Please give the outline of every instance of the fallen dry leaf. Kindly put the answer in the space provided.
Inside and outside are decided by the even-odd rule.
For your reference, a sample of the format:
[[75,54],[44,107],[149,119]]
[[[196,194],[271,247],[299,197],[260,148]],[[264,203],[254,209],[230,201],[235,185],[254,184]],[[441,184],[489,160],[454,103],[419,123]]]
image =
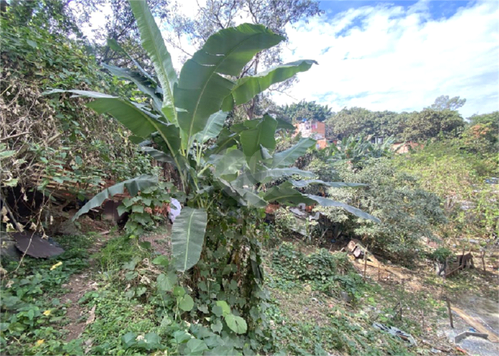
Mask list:
[[94,322],[95,320],[95,313],[96,305],[94,305],[90,311],[89,314],[90,314],[89,317],[86,322],[86,325],[88,325]]

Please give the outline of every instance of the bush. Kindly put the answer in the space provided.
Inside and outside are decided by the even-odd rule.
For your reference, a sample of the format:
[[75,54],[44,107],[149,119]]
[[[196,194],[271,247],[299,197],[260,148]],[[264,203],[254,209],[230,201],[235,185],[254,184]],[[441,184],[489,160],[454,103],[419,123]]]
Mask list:
[[497,185],[488,183],[492,174],[497,177],[497,158],[487,154],[470,153],[470,146],[466,144],[466,136],[462,139],[431,143],[421,151],[412,153],[397,160],[398,169],[418,177],[422,188],[439,196],[444,203],[444,208],[449,224],[442,226],[440,232],[442,236],[460,239],[465,244],[468,239],[477,239],[484,243],[491,241],[499,228],[499,211],[497,207]]
[[349,215],[347,220],[344,219],[344,212],[337,208],[328,208],[324,214],[333,222],[341,224],[344,235],[361,238],[370,248],[386,257],[398,260],[404,263],[410,263],[418,254],[422,237],[432,238],[435,227],[446,221],[445,217],[441,208],[441,201],[438,196],[422,189],[415,177],[399,172],[391,160],[384,158],[366,160],[363,169],[354,172],[348,164],[342,163],[335,166],[342,181],[356,183],[365,183],[367,187],[349,188],[331,188],[328,193],[331,198],[357,207],[377,217],[382,221],[378,224]]
[[2,170],[9,187],[21,186],[23,190],[36,189],[44,193],[48,200],[53,198],[83,200],[93,193],[97,193],[106,182],[127,179],[151,170],[150,160],[138,152],[137,148],[128,139],[129,133],[115,122],[97,114],[83,105],[84,99],[69,101],[43,95],[43,91],[55,87],[63,89],[74,88],[85,90],[105,91],[120,96],[130,96],[134,93],[125,82],[107,75],[97,64],[80,43],[70,40],[63,35],[51,33],[42,22],[32,21],[27,25],[19,24],[16,12],[2,13],[0,42],[2,65],[2,72],[0,76],[0,106],[2,113],[0,135],[3,139],[1,150],[3,156],[9,153],[8,157],[2,160]]
[[294,245],[289,243],[282,243],[272,254],[272,267],[275,272],[279,274],[282,279],[291,282],[300,281],[310,283],[315,289],[335,297],[340,297],[340,290],[345,291],[351,298],[355,298],[362,291],[364,284],[362,277],[356,273],[346,253],[338,252],[332,253],[325,249],[321,249],[318,251],[309,255],[305,255],[295,249]]

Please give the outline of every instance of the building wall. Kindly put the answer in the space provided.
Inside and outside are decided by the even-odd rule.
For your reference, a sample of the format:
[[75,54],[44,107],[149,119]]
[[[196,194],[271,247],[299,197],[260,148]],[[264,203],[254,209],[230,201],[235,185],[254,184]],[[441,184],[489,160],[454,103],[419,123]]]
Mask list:
[[310,137],[316,139],[324,139],[326,135],[326,130],[324,122],[312,121],[313,122],[307,121],[307,122],[295,124],[296,129],[295,136],[300,132],[302,137]]

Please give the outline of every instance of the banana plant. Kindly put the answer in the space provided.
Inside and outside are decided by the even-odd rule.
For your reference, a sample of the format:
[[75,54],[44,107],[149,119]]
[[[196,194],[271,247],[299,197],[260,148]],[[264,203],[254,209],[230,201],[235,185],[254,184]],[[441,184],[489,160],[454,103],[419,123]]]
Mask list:
[[[228,112],[236,106],[247,102],[270,86],[309,69],[316,61],[302,60],[278,66],[258,75],[239,78],[241,70],[256,54],[281,42],[285,38],[260,25],[246,24],[222,30],[210,37],[199,51],[185,63],[178,77],[173,67],[171,59],[155,21],[145,1],[129,1],[139,28],[142,45],[151,60],[158,78],[114,67],[106,67],[114,74],[134,82],[149,99],[149,106],[101,93],[73,90],[66,91],[75,95],[95,98],[87,105],[99,113],[109,114],[129,129],[138,141],[147,142],[145,150],[157,160],[172,163],[178,171],[187,198],[185,206],[173,224],[172,245],[175,264],[178,271],[187,271],[199,261],[209,220],[208,209],[221,197],[232,200],[244,207],[264,208],[270,202],[289,204],[303,203],[342,207],[358,216],[376,221],[377,219],[351,206],[320,197],[300,193],[298,189],[307,184],[302,180],[291,180],[268,188],[268,183],[287,177],[314,178],[313,173],[292,167],[297,158],[316,143],[307,137],[283,152],[275,152],[275,132],[286,125],[269,115],[232,126],[230,129],[222,128]],[[112,187],[94,197],[76,214],[75,218],[101,203],[106,198],[126,187],[131,195],[155,182],[153,178],[144,176],[118,184],[118,188]],[[310,184],[329,184],[312,179]],[[63,91],[54,89],[51,93]]]
[[389,137],[384,140],[383,143],[371,143],[370,137],[359,136],[349,136],[344,138],[336,144],[330,145],[325,151],[326,157],[331,157],[327,160],[333,164],[339,162],[348,161],[355,169],[362,168],[363,162],[370,158],[390,157],[397,152],[400,147],[394,150],[391,148],[396,141],[394,137]]

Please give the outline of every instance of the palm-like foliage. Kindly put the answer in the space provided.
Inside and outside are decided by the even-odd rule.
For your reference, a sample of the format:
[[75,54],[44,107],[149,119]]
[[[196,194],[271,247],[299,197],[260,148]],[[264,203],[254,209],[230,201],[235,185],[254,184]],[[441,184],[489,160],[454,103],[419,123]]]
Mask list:
[[387,138],[381,143],[371,143],[369,138],[361,136],[350,136],[344,138],[336,144],[332,144],[325,150],[324,154],[329,158],[329,162],[347,161],[355,168],[362,168],[362,162],[370,158],[390,157],[397,151],[392,149],[392,147],[395,142],[395,138],[391,137]]
[[[176,266],[179,271],[186,271],[199,261],[209,217],[207,211],[216,201],[215,196],[221,196],[235,201],[242,206],[264,208],[270,200],[285,204],[316,203],[327,205],[338,204],[357,215],[369,219],[376,220],[371,216],[350,206],[314,196],[301,194],[289,181],[266,191],[262,188],[265,183],[287,176],[313,177],[312,173],[290,167],[298,157],[316,143],[311,139],[303,139],[295,146],[283,152],[275,153],[275,132],[281,123],[268,115],[233,126],[230,130],[222,127],[228,112],[236,105],[245,103],[272,84],[286,80],[299,72],[308,70],[316,61],[303,60],[279,66],[256,76],[236,79],[244,66],[259,52],[278,44],[284,38],[259,25],[246,24],[220,31],[209,38],[205,44],[183,67],[178,78],[173,68],[169,54],[153,18],[144,1],[130,1],[140,32],[144,49],[148,52],[155,69],[158,79],[114,67],[107,67],[111,72],[134,82],[150,99],[150,105],[144,105],[99,93],[72,90],[72,94],[96,98],[88,106],[100,113],[108,113],[123,124],[136,136],[135,140],[147,140],[155,145],[146,149],[156,159],[172,163],[179,172],[181,183],[188,196],[187,205],[176,220],[173,228],[172,243]],[[74,218],[102,203],[102,196],[110,191],[101,193],[87,203]],[[141,181],[150,184],[150,180],[143,178],[122,183],[132,193],[141,188]],[[208,140],[216,142],[211,146],[205,145]]]

